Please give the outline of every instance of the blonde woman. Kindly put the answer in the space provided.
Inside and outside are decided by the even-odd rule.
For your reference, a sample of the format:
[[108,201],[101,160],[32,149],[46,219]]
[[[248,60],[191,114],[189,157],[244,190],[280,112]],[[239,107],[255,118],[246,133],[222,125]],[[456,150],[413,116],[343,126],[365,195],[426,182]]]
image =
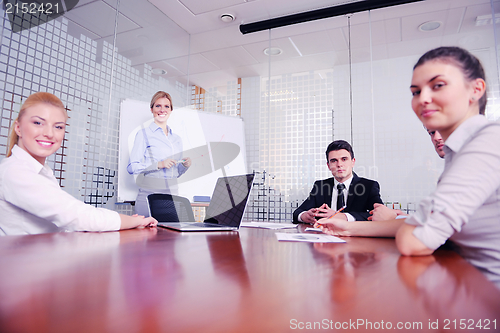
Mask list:
[[156,193],[177,194],[177,183],[176,179],[186,172],[191,165],[191,159],[188,157],[182,158],[183,148],[181,137],[174,133],[167,123],[170,116],[173,111],[173,105],[171,95],[163,91],[158,91],[151,99],[150,107],[154,120],[149,126],[138,131],[135,138],[133,147],[130,154],[130,162],[127,167],[129,174],[139,175],[136,180],[139,187],[138,194],[135,203],[135,212],[145,216],[149,216],[149,211],[147,197],[149,194]]
[[45,164],[45,160],[59,149],[64,138],[67,116],[63,103],[55,95],[45,92],[38,92],[29,96],[23,104],[11,131],[7,156],[0,164],[0,235],[13,235],[34,234],[64,231],[110,231],[140,227],[155,226],[158,222],[154,219],[141,216],[126,216],[113,211],[88,205],[78,200],[62,190],[59,186],[49,166]]

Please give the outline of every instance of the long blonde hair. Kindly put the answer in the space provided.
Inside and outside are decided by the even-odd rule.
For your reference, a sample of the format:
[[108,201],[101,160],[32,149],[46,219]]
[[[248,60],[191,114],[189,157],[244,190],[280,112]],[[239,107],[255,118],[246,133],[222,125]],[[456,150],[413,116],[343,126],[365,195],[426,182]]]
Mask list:
[[50,93],[44,92],[38,92],[29,96],[25,101],[21,107],[19,114],[14,122],[11,127],[11,132],[9,136],[8,145],[7,157],[11,156],[13,146],[18,143],[19,138],[15,130],[15,123],[20,121],[25,112],[28,108],[36,105],[42,103],[48,104],[54,106],[63,110],[67,119],[67,113],[64,105],[59,98],[54,95]]

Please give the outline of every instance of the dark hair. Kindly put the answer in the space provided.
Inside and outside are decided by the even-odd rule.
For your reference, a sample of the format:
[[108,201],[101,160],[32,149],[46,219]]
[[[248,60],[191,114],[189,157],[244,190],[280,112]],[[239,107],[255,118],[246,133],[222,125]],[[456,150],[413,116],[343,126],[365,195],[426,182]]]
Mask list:
[[[478,59],[468,51],[458,47],[439,47],[427,52],[422,56],[420,58],[413,68],[414,70],[419,66],[425,64],[426,62],[436,60],[444,62],[450,62],[460,68],[463,73],[465,78],[470,81],[480,78],[486,82],[485,73],[483,67]],[[486,90],[484,94],[479,100],[479,113],[484,115],[487,101]]]
[[351,146],[347,141],[341,140],[336,140],[329,144],[326,151],[326,157],[328,162],[329,152],[334,151],[342,150],[343,149],[347,150],[350,154],[351,155],[351,159],[354,159],[354,154],[353,150]]

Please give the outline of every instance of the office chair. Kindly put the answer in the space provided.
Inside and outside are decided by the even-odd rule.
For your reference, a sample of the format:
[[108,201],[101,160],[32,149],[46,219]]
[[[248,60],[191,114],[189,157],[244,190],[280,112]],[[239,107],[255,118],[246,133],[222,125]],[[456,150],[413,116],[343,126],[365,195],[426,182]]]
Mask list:
[[195,218],[192,210],[190,201],[184,197],[167,194],[154,193],[147,196],[150,215],[160,222],[181,222],[190,221],[194,222]]

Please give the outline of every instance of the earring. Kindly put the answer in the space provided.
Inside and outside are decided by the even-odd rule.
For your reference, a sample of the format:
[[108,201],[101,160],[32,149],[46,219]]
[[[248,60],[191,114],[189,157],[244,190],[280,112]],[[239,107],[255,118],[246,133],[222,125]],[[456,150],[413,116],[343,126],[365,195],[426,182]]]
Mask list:
[[471,99],[473,103],[476,99],[474,98],[476,97],[473,97]]

